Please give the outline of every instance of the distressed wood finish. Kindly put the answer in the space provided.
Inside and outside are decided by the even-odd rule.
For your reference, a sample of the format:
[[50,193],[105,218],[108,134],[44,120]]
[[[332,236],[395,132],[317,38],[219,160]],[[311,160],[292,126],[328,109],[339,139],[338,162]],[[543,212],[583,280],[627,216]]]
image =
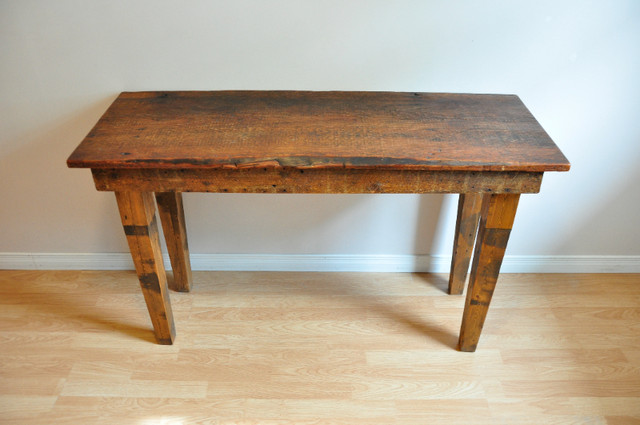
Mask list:
[[498,95],[368,92],[219,91],[215,92],[122,92],[68,159],[68,167],[91,168],[97,190],[117,192],[124,227],[159,342],[170,344],[174,334],[165,274],[157,240],[152,193],[156,193],[174,272],[173,290],[188,291],[192,284],[181,192],[263,193],[461,193],[449,293],[461,293],[475,232],[478,199],[483,196],[483,207],[460,338],[460,350],[475,351],[499,270],[520,193],[538,193],[544,171],[567,171],[571,165],[516,95]]
[[452,260],[448,289],[449,294],[454,294],[458,295],[463,293],[464,285],[466,278],[477,231],[482,201],[482,194],[478,193],[464,193],[459,196],[459,201]]
[[458,345],[460,350],[472,352],[476,349],[496,284],[502,262],[512,227],[519,199],[520,194],[497,194],[484,196],[482,205],[481,218],[479,226],[475,252],[470,276]]
[[70,167],[107,168],[256,168],[260,167],[409,169],[540,172],[569,169],[567,160],[517,96],[378,92],[348,92],[225,91],[219,92],[160,92],[122,93],[67,161]]
[[190,262],[185,220],[182,199],[182,194],[179,192],[158,192],[156,196],[157,205],[162,224],[173,272],[173,281],[169,282],[170,289],[180,292],[188,292],[192,284],[192,275]]
[[172,344],[175,337],[175,330],[171,306],[169,298],[165,271],[160,248],[158,232],[155,217],[155,206],[153,195],[147,192],[115,192],[116,197],[124,229],[144,297],[153,325],[157,341],[161,344]]
[[542,179],[542,173],[524,172],[481,172],[410,170],[314,169],[309,170],[289,168],[258,168],[240,170],[218,169],[97,169],[92,170],[97,190],[106,191],[125,190],[133,186],[140,190],[161,191],[239,193],[449,193],[474,192],[501,193],[538,193]]

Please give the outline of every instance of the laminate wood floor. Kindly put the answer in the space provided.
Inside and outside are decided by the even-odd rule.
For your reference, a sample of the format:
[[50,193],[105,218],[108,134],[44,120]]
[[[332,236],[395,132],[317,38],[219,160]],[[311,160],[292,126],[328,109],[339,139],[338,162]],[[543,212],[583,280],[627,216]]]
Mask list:
[[464,297],[445,295],[447,275],[421,274],[195,272],[192,293],[171,293],[178,335],[174,346],[155,345],[142,295],[133,271],[0,271],[0,424],[134,424],[147,425],[238,424],[640,424],[640,275],[566,275],[502,274],[476,353],[462,353],[455,350]]

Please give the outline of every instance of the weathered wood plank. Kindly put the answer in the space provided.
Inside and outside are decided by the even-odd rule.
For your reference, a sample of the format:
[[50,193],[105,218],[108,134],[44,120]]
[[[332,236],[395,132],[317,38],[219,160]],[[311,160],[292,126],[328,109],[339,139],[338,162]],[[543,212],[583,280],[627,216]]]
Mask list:
[[463,172],[447,171],[315,169],[305,170],[290,168],[277,169],[271,168],[245,169],[92,169],[96,189],[103,191],[119,191],[134,190],[169,192],[268,193],[465,193],[472,192],[495,193],[538,193],[543,173],[514,172]]
[[154,329],[157,341],[161,344],[172,344],[175,337],[175,330],[171,306],[169,298],[165,271],[160,248],[158,232],[155,216],[155,204],[152,193],[147,192],[115,192],[122,222],[141,287]]
[[173,272],[173,281],[169,281],[169,285],[172,290],[182,292],[189,292],[192,284],[192,276],[184,213],[182,199],[182,194],[179,192],[160,192],[156,194],[157,204]]
[[513,223],[519,199],[520,194],[495,194],[484,196],[476,245],[463,316],[458,347],[462,351],[475,351],[489,307],[495,287]]
[[369,92],[215,91],[211,92],[160,92],[122,93],[110,107],[68,160],[69,167],[100,168],[259,168],[263,167],[404,169],[476,171],[521,171],[536,172],[569,170],[569,162],[516,95]]
[[462,294],[474,245],[479,220],[482,201],[482,195],[478,193],[465,193],[459,195],[459,201],[452,260],[448,289],[449,294]]

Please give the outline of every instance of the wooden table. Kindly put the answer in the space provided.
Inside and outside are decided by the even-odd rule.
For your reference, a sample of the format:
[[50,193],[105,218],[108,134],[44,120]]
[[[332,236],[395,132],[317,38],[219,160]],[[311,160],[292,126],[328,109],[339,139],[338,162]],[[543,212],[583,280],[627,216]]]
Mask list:
[[158,342],[170,345],[176,336],[155,217],[157,203],[174,274],[171,290],[188,291],[192,281],[181,192],[255,193],[460,193],[456,233],[448,292],[461,295],[475,241],[475,248],[459,340],[460,351],[475,351],[494,290],[521,193],[538,193],[544,171],[567,171],[571,165],[516,95],[493,95],[368,92],[226,91],[212,92],[122,92],[68,159],[68,167],[91,168],[97,190],[115,192],[121,219]]

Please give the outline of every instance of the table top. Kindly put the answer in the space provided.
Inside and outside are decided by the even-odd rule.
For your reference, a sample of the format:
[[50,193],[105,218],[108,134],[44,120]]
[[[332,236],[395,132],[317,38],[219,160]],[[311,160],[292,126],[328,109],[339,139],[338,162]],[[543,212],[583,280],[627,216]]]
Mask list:
[[68,167],[91,168],[254,168],[260,167],[398,169],[543,172],[569,170],[570,163],[516,95],[376,92],[244,91],[187,92],[122,92],[68,159]]

